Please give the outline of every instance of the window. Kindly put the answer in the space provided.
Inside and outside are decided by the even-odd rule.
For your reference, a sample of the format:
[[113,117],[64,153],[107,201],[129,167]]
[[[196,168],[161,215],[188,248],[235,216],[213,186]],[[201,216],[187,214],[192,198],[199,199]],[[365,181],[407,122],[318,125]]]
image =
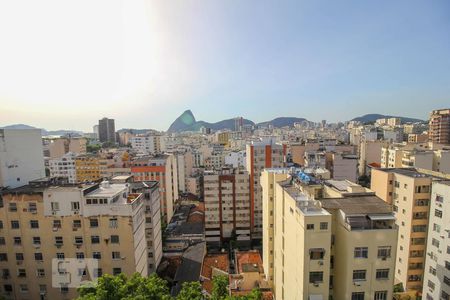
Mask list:
[[9,212],[17,212],[17,203],[14,202],[10,202],[9,205]]
[[435,283],[430,280],[428,280],[427,284],[430,289],[434,290],[435,288]]
[[5,284],[4,287],[4,291],[10,293],[13,291],[12,285],[8,284]]
[[441,291],[441,299],[444,300],[448,300],[450,299],[450,295],[445,292],[446,291]]
[[83,237],[81,236],[76,236],[74,239],[74,243],[77,245],[81,245],[83,242]]
[[71,207],[72,211],[78,211],[80,208],[80,203],[78,202],[71,202]]
[[118,275],[122,273],[121,268],[113,268],[113,274],[114,276]]
[[328,223],[326,222],[320,222],[320,230],[327,230],[328,228]]
[[374,300],[386,300],[388,299],[387,297],[387,293],[389,292],[385,291],[376,291],[374,296]]
[[368,258],[368,248],[366,247],[355,247],[354,252],[354,257],[357,258]]
[[442,218],[442,211],[441,210],[435,209],[435,216],[439,218]]
[[45,270],[43,269],[37,269],[37,272],[36,273],[37,277],[44,277],[45,275]]
[[91,236],[91,242],[92,244],[96,244],[100,243],[100,237],[98,236]]
[[307,224],[307,230],[314,230],[314,224]]
[[0,245],[5,245],[5,238],[4,237],[0,237]]
[[319,260],[324,258],[325,250],[322,248],[314,248],[309,250],[310,255],[310,259],[313,260]]
[[439,240],[438,240],[434,238],[432,238],[432,245],[438,248],[439,248],[440,243]]
[[7,261],[8,259],[7,258],[7,254],[5,253],[0,253],[0,261]]
[[98,269],[94,269],[94,275],[95,273],[97,277],[101,277],[103,273],[102,270],[102,268],[96,268]]
[[362,292],[352,292],[351,300],[364,300],[365,295],[364,294],[366,293]]
[[117,235],[111,235],[111,243],[118,244],[119,242],[119,236]]
[[62,224],[61,226],[61,220],[53,220],[53,228],[61,228]]
[[73,220],[73,228],[81,228],[81,220]]
[[60,246],[63,245],[63,237],[61,236],[56,236],[55,239],[55,244],[56,246]]
[[376,272],[376,278],[377,280],[384,279],[389,279],[389,269],[377,269]]
[[309,275],[309,282],[312,283],[319,283],[323,282],[323,272],[310,272]]
[[18,277],[22,277],[22,278],[26,277],[26,270],[24,269],[18,269]]
[[95,228],[98,227],[98,219],[90,219],[90,226],[91,228]]
[[450,286],[450,278],[446,276],[444,276],[444,280],[443,280],[446,285],[449,286]]
[[82,252],[77,252],[76,254],[76,258],[81,260],[82,259],[86,258],[85,257],[84,253]]
[[116,260],[121,258],[120,253],[121,252],[115,251],[113,252],[112,253],[112,259],[115,259]]
[[57,260],[58,259],[62,260],[65,259],[65,254],[63,253],[56,253]]
[[35,237],[31,238],[33,239],[33,244],[36,245],[40,245],[41,244],[41,240],[40,237]]
[[14,229],[18,229],[20,228],[19,221],[15,220],[11,221],[11,228]]
[[37,210],[37,206],[35,202],[32,202],[28,203],[28,211],[31,212],[36,212]]
[[421,275],[409,275],[408,277],[408,281],[414,282],[421,281],[422,279]]
[[415,232],[426,232],[427,229],[427,225],[413,225],[412,227],[412,231]]
[[39,228],[39,224],[38,220],[30,220],[30,228],[35,229]]
[[38,261],[43,261],[43,254],[41,253],[34,253],[35,260]]
[[19,261],[23,261],[24,260],[24,256],[23,253],[16,253],[16,260]]
[[109,227],[112,228],[118,228],[118,222],[117,218],[112,218],[110,219],[109,220]]
[[431,266],[429,268],[429,273],[436,276],[436,269]]
[[353,281],[365,281],[366,279],[366,270],[354,270],[353,273]]
[[19,287],[20,292],[23,293],[28,293],[28,286],[25,284],[20,284]]
[[41,294],[45,294],[47,291],[46,285],[39,285],[39,290]]
[[60,292],[64,294],[67,293],[68,293],[69,290],[67,286],[61,286],[60,288]]
[[51,210],[54,211],[59,211],[59,203],[57,202],[51,202]]
[[0,220],[0,229],[3,229],[3,221]]
[[15,237],[13,238],[14,244],[15,245],[21,245],[22,244],[21,241],[21,237]]
[[99,252],[93,252],[92,258],[93,257],[95,259],[101,259],[101,253]]

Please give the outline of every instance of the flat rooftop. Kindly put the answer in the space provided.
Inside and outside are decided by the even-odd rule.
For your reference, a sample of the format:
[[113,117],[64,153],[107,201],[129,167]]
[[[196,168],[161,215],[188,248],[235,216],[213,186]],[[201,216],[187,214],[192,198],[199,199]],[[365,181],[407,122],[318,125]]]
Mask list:
[[323,208],[328,209],[339,209],[343,211],[346,215],[363,214],[392,214],[392,207],[377,196],[355,196],[357,197],[338,198],[320,199]]
[[109,184],[105,185],[101,184],[98,189],[95,190],[87,194],[86,197],[94,197],[98,198],[105,197],[112,197],[122,192],[127,189],[126,185],[124,184]]
[[391,172],[414,178],[432,178],[433,176],[426,174],[418,172],[417,169],[413,168],[382,168],[378,170],[380,170],[388,172]]

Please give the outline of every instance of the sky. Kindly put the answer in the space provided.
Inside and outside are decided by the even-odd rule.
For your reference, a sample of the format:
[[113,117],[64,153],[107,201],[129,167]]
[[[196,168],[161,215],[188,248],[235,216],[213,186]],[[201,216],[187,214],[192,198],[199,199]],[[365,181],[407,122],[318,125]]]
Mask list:
[[89,132],[101,117],[108,117],[116,119],[116,128],[149,128],[164,130],[186,109],[191,109],[197,120],[212,122],[239,116],[258,122],[269,120],[279,116],[303,117],[316,122],[325,118],[328,122],[343,121],[368,113],[377,113],[427,119],[431,110],[450,107],[450,0],[418,1],[345,1],[302,0],[288,1],[241,0],[158,0],[146,1],[90,0],[66,1],[62,0],[18,1],[0,0],[0,126],[22,123],[50,130],[71,129]]

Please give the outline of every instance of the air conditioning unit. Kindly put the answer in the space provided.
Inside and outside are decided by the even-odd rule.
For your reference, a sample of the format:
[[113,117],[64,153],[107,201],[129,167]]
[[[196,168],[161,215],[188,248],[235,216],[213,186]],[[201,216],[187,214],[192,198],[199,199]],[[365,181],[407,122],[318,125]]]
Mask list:
[[30,212],[33,214],[37,214],[37,210],[34,210]]
[[52,211],[52,215],[56,215],[56,211]]
[[324,262],[320,260],[318,262],[319,265],[324,265]]
[[381,260],[386,261],[387,259],[387,257],[385,256],[381,258],[383,259]]
[[361,286],[361,283],[357,281],[353,283],[355,284],[353,285],[357,286]]
[[316,282],[312,284],[316,287],[320,286],[319,285],[319,283],[316,283]]

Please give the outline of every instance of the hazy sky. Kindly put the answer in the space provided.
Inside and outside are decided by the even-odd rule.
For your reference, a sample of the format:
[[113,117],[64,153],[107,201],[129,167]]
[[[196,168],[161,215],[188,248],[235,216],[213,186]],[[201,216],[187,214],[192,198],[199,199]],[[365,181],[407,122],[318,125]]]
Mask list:
[[365,113],[382,113],[427,119],[430,110],[450,106],[450,0],[361,1],[329,0],[290,1],[232,0],[91,1],[38,0],[24,1],[0,0],[0,125],[23,123],[48,129],[74,129],[90,131],[99,118],[106,116],[116,119],[116,128],[152,128],[165,130],[176,117],[186,109],[191,109],[198,120],[212,121],[241,116],[260,122],[279,116],[298,116],[315,121],[326,119],[330,121],[347,120]]

